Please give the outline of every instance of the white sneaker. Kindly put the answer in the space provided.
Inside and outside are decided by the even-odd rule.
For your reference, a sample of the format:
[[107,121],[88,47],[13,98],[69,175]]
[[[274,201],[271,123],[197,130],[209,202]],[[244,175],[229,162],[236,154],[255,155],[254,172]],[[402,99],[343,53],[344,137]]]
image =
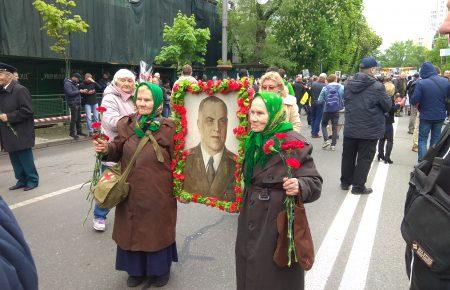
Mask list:
[[331,140],[327,140],[326,142],[325,140],[322,146],[322,149],[324,149],[331,145]]
[[105,231],[106,226],[105,225],[105,219],[98,218],[94,218],[93,221],[93,228],[97,231],[101,231],[101,232]]
[[336,147],[334,146],[332,146],[330,147],[331,151],[335,151],[336,149]]

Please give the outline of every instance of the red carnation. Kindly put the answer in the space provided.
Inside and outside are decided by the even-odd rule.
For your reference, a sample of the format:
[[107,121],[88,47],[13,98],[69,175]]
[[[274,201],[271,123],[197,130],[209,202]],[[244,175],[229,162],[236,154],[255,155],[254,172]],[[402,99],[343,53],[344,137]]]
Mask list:
[[97,129],[101,128],[101,123],[99,122],[93,122],[91,126],[93,129]]
[[281,140],[286,138],[287,137],[287,133],[275,133],[274,135],[277,139]]
[[243,198],[241,196],[237,196],[235,200],[236,200],[236,202],[242,203],[243,202]]
[[237,206],[235,202],[231,203],[231,204],[229,208],[229,212],[232,213],[236,212],[237,210]]
[[102,106],[98,106],[96,109],[99,113],[103,113],[106,112],[107,109],[106,108]]
[[249,88],[248,91],[248,95],[250,99],[252,99],[255,93],[255,90],[253,88]]
[[104,134],[101,134],[101,138],[107,141],[109,141],[109,139],[110,139],[108,135]]
[[276,150],[272,147],[276,144],[275,143],[273,139],[269,139],[263,146],[263,150],[265,154],[272,154],[270,153],[274,150]]
[[208,88],[211,88],[214,84],[215,83],[211,80],[208,80],[207,83],[206,82]]
[[238,101],[238,106],[240,107],[244,107],[245,105],[244,104],[244,100],[240,98],[241,99],[238,99],[237,103]]
[[197,202],[198,200],[199,194],[193,194],[192,196],[192,200],[193,202]]
[[289,150],[300,149],[304,148],[304,142],[300,141],[286,141],[281,144],[281,149],[284,150]]
[[248,88],[247,87],[249,86],[249,79],[247,78],[245,78],[244,83],[244,87]]
[[175,84],[172,89],[173,92],[177,92],[179,89],[179,85],[177,84]]
[[187,87],[187,91],[191,93],[193,92],[193,88],[192,85],[190,85]]
[[249,111],[249,108],[245,107],[241,107],[239,111],[238,112],[242,114],[247,115]]
[[173,176],[175,179],[183,181],[185,178],[186,177],[182,174],[179,174],[175,172],[174,171]]
[[240,136],[246,133],[246,128],[242,126],[239,126],[233,129],[233,133],[238,136]]
[[286,160],[286,165],[289,167],[296,169],[300,168],[301,164],[298,160],[292,157]]

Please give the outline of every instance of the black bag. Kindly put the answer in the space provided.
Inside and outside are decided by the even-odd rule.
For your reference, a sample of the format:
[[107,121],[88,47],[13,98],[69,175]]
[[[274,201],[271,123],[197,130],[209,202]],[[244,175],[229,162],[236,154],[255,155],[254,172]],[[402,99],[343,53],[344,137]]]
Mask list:
[[429,149],[426,155],[420,163],[416,165],[413,172],[411,173],[410,184],[405,204],[404,217],[401,226],[401,233],[408,246],[439,279],[450,279],[450,122],[442,132],[441,138],[437,144]]

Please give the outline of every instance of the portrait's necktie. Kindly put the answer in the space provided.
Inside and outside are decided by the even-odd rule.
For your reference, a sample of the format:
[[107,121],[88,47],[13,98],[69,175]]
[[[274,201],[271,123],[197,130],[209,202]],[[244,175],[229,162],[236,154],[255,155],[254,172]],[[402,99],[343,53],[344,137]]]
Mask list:
[[212,156],[209,159],[207,166],[207,177],[209,184],[212,184],[213,181],[215,176],[215,172],[213,164],[214,164],[214,160]]

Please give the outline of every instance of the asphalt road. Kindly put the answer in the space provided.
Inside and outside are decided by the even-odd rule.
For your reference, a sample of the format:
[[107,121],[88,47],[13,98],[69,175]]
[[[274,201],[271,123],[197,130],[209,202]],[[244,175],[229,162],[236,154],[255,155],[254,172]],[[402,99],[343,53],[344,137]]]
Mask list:
[[[388,166],[374,161],[369,177],[368,185],[373,185],[375,192],[371,195],[358,197],[339,189],[340,166],[342,143],[339,139],[336,152],[321,150],[321,139],[311,140],[315,147],[313,154],[316,165],[324,180],[322,195],[318,201],[307,205],[307,212],[316,250],[316,261],[312,271],[307,274],[306,289],[407,289],[408,284],[404,263],[404,244],[399,230],[410,172],[418,156],[411,151],[411,135],[406,134],[408,117],[399,118],[392,157],[394,164]],[[13,172],[7,156],[0,156],[0,193],[13,209],[32,251],[39,273],[40,289],[126,289],[127,273],[115,271],[115,244],[111,238],[114,214],[110,212],[105,233],[97,233],[91,228],[92,218],[83,227],[82,222],[88,210],[88,204],[85,199],[86,189],[66,189],[82,183],[89,179],[94,157],[90,143],[81,142],[35,150],[36,163],[40,176],[40,187],[30,192],[8,191],[8,187],[14,184]],[[237,216],[194,204],[178,205],[177,242],[180,262],[173,264],[170,283],[163,289],[235,289],[234,247],[236,232]],[[310,136],[307,126],[303,125],[302,134]],[[40,200],[36,197],[47,198]]]

